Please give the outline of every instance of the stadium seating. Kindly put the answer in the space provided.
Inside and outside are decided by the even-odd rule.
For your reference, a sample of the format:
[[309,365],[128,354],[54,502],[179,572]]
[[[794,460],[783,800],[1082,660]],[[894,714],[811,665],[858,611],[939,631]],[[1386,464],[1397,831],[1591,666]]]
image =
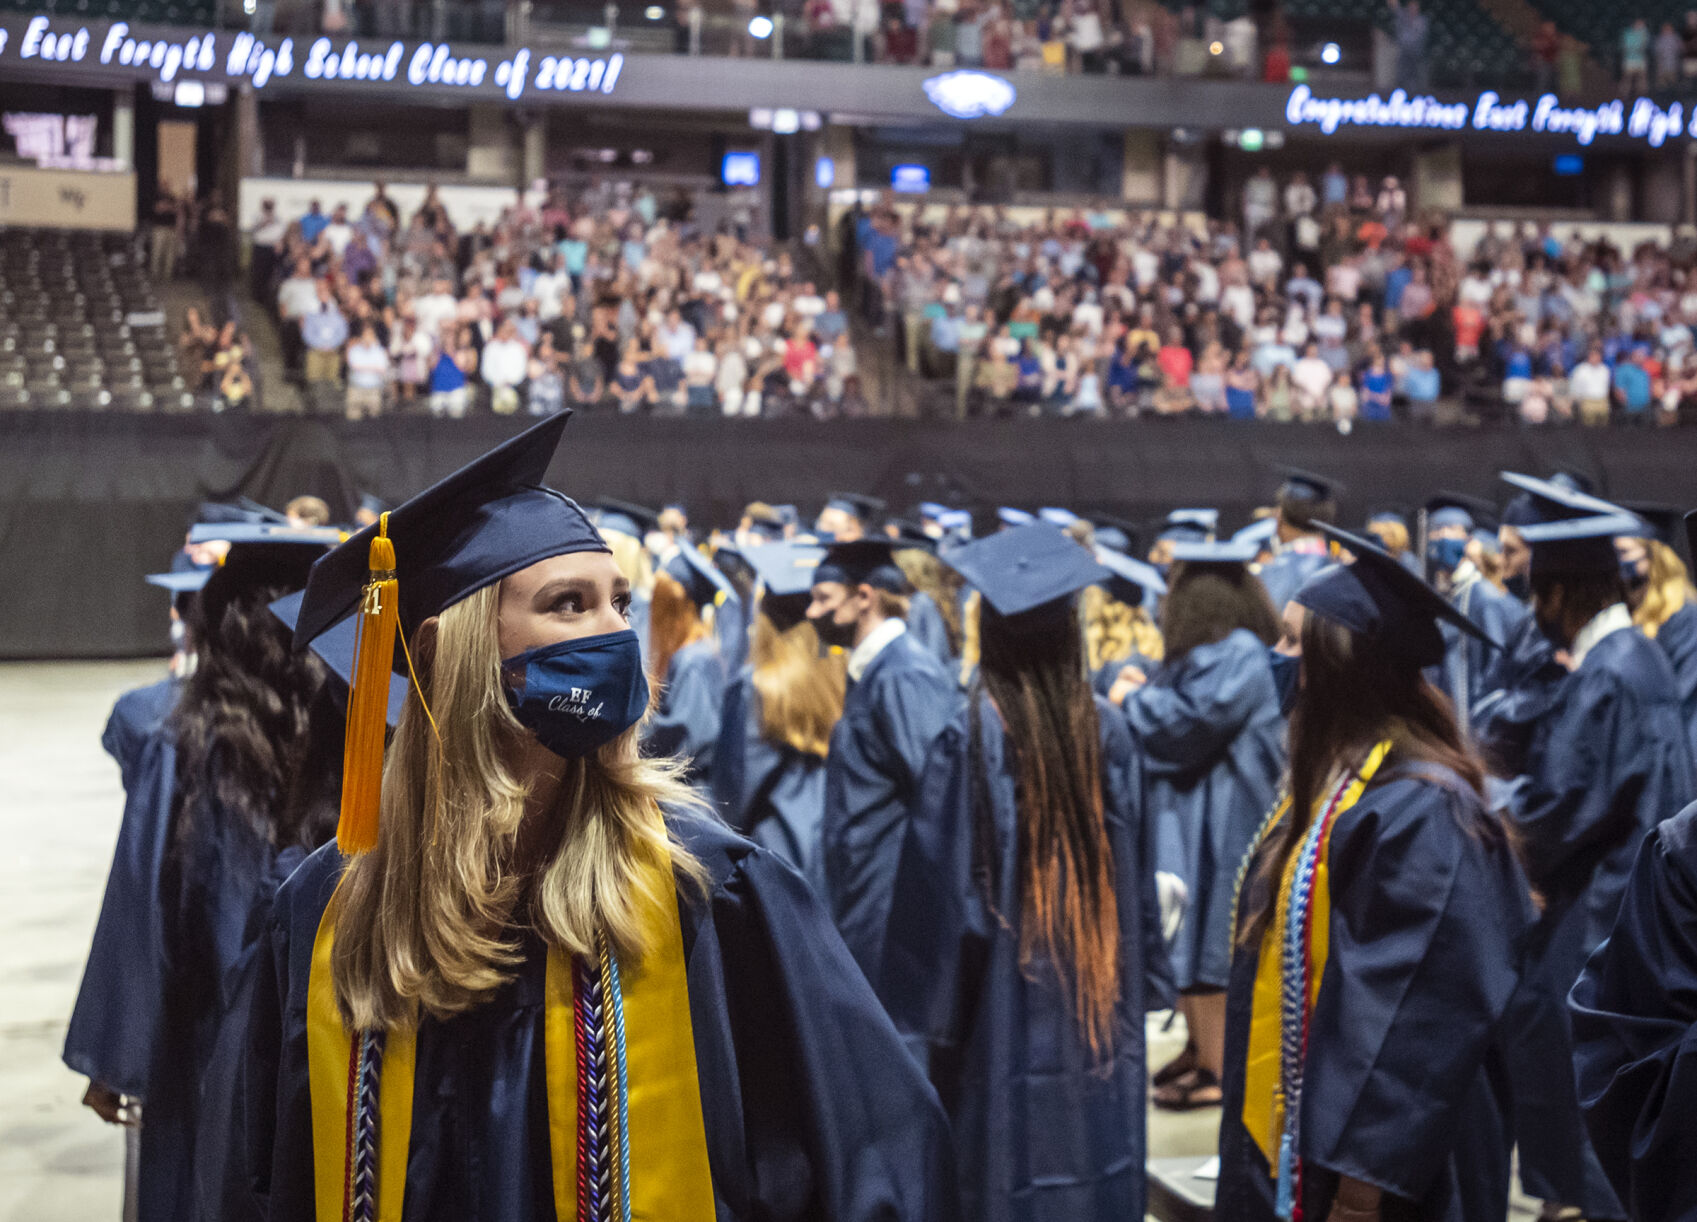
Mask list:
[[0,10],[20,11],[86,20],[121,19],[126,21],[193,26],[208,26],[216,23],[218,5],[216,0],[0,0]]
[[180,371],[173,343],[134,239],[128,235],[13,229],[0,232],[0,409],[178,410],[195,407],[195,399]]
[[1533,0],[1533,6],[1560,29],[1587,44],[1598,61],[1611,67],[1617,65],[1622,31],[1635,17],[1642,16],[1648,22],[1652,38],[1664,20],[1673,22],[1677,30],[1683,30],[1684,14],[1691,6],[1689,0],[1639,0],[1630,7],[1591,0]]

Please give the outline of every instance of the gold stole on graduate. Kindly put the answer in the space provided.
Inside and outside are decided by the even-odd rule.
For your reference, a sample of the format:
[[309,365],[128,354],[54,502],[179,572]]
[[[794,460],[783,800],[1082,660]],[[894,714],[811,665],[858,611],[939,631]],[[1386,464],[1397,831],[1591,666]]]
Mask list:
[[[546,963],[544,1041],[552,1174],[557,1222],[641,1219],[650,1222],[712,1222],[715,1215],[675,885],[667,862],[648,915],[651,952],[640,964],[623,969],[603,943],[599,963],[571,961],[551,947]],[[315,937],[307,1000],[307,1034],[317,1222],[401,1222],[412,1116],[417,1031],[399,1028],[383,1033],[348,1033],[335,1003],[331,963],[336,906],[333,897]]]
[[[1339,816],[1355,805],[1392,746],[1387,740],[1376,745],[1359,770],[1342,778],[1317,806],[1314,816],[1320,825],[1310,829],[1318,838],[1310,857],[1311,879],[1301,879],[1299,869],[1304,863],[1303,846],[1292,852],[1282,874],[1275,913],[1262,939],[1255,978],[1247,1053],[1242,1120],[1275,1174],[1279,1174],[1281,1145],[1286,1128],[1286,1103],[1282,1064],[1287,1042],[1294,1039],[1304,1052],[1306,1018],[1317,1000],[1329,952],[1330,893],[1328,859],[1331,833]],[[1285,1006],[1286,952],[1293,919],[1306,921],[1307,933],[1300,1012]],[[1289,812],[1289,797],[1281,805],[1281,815],[1269,821],[1254,852],[1258,852]],[[1301,1030],[1289,1029],[1293,1013],[1299,1017]],[[1306,881],[1306,904],[1301,892]]]

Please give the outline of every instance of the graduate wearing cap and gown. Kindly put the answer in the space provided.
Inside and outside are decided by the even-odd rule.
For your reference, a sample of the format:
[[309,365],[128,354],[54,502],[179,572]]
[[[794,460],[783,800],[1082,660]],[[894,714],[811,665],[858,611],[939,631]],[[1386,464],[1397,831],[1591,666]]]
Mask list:
[[1367,518],[1365,534],[1377,542],[1415,575],[1422,575],[1421,560],[1412,547],[1407,518],[1401,511],[1387,509],[1374,512]]
[[[124,789],[129,790],[136,765],[149,740],[158,733],[176,703],[181,687],[181,675],[172,673],[157,681],[122,693],[114,704],[102,734],[102,746],[119,766]],[[147,575],[146,582],[172,593],[171,636],[177,653],[185,656],[192,645],[188,638],[187,617],[191,611],[194,598],[204,586],[214,569],[190,569]]]
[[591,519],[611,547],[616,561],[631,584],[628,618],[632,630],[636,632],[646,659],[649,647],[649,627],[652,602],[653,564],[645,542],[647,535],[658,528],[658,515],[640,506],[606,497],[588,511]]
[[1528,1194],[1595,1219],[1626,1217],[1585,1136],[1571,1072],[1572,1054],[1566,997],[1591,952],[1608,934],[1638,848],[1650,827],[1697,796],[1697,777],[1669,663],[1663,652],[1634,628],[1624,602],[1614,538],[1638,529],[1636,518],[1618,513],[1551,520],[1522,530],[1532,550],[1533,613],[1571,671],[1541,715],[1525,727],[1521,778],[1507,791],[1506,812],[1514,824],[1529,876],[1546,903],[1529,946],[1525,980],[1513,1003],[1511,1061],[1521,1178]]
[[[1155,826],[1155,871],[1180,882],[1188,900],[1170,942],[1173,972],[1192,1033],[1185,1054],[1161,1073],[1156,1100],[1163,1107],[1211,1106],[1218,1101],[1221,1018],[1231,959],[1231,912],[1238,869],[1257,829],[1271,807],[1284,763],[1283,722],[1271,648],[1279,638],[1278,622],[1260,586],[1245,567],[1256,545],[1231,541],[1174,544],[1172,579],[1163,608],[1164,661],[1144,682],[1124,677],[1110,690],[1109,699],[1120,706],[1140,763],[1144,803]],[[1179,890],[1163,878],[1168,895]]]
[[[922,584],[928,573],[940,577],[941,568],[936,559],[938,542],[915,524],[897,521],[887,524],[886,531],[892,539],[897,564],[908,578],[908,611],[905,617],[909,632],[915,641],[934,655],[943,666],[950,667],[955,663],[957,653],[937,597]],[[941,592],[938,580],[929,583]]]
[[1617,544],[1621,551],[1622,575],[1635,624],[1661,647],[1672,665],[1680,702],[1694,749],[1697,754],[1697,591],[1693,590],[1690,574],[1675,548],[1681,529],[1679,512],[1671,507],[1634,503],[1627,506],[1644,524],[1642,536],[1623,537]]
[[204,1205],[201,1171],[220,1160],[201,1135],[222,1136],[205,1124],[207,1069],[231,1011],[229,979],[252,940],[253,923],[279,881],[330,833],[341,725],[330,717],[325,668],[317,659],[291,659],[285,629],[273,621],[265,604],[269,594],[304,586],[309,565],[338,540],[335,532],[233,524],[215,528],[230,545],[224,563],[209,575],[189,612],[199,663],[170,715],[144,736],[126,774],[127,800],[111,872],[63,1053],[67,1065],[92,1079],[88,1102],[106,1117],[113,1095],[135,1098],[143,1104],[135,1201],[140,1219],[192,1219],[219,1216]]
[[[1101,583],[1097,599],[1086,593],[1086,639],[1089,652],[1101,655],[1099,663],[1092,671],[1092,689],[1106,697],[1126,666],[1135,667],[1147,674],[1153,673],[1162,656],[1160,632],[1144,608],[1150,598],[1158,600],[1168,589],[1165,581],[1155,567],[1104,545],[1095,549],[1096,561],[1109,570],[1110,576]],[[1099,602],[1092,619],[1091,602]],[[1122,633],[1130,639],[1120,640]]]
[[1445,651],[1436,621],[1446,618],[1467,633],[1478,630],[1394,558],[1359,536],[1327,528],[1355,560],[1324,569],[1299,590],[1301,675],[1293,717],[1290,787],[1257,836],[1240,893],[1229,990],[1226,1069],[1215,1216],[1245,1222],[1293,1218],[1500,1222],[1508,1212],[1510,1144],[1503,1099],[1503,1013],[1517,981],[1518,941],[1534,914],[1531,896],[1504,829],[1481,795],[1482,770],[1450,716],[1447,703],[1421,676]]
[[[1523,606],[1488,582],[1467,551],[1484,506],[1473,498],[1444,493],[1427,502],[1427,565],[1435,587],[1490,640],[1499,644],[1508,640],[1527,611]],[[1451,698],[1461,729],[1469,733],[1471,706],[1486,693],[1485,670],[1495,662],[1497,649],[1447,623],[1440,625],[1448,645],[1438,685]]]
[[[820,657],[817,636],[805,620],[814,571],[824,550],[809,545],[778,543],[743,549],[761,590],[753,633],[752,659],[727,687],[712,780],[715,804],[729,826],[779,856],[803,875],[821,898],[826,896],[822,844],[826,754],[830,732],[841,713],[844,681],[841,655]],[[770,719],[762,697],[763,689],[778,699],[779,707]]]
[[653,716],[644,724],[643,747],[648,754],[676,756],[687,764],[689,778],[704,787],[711,777],[726,687],[726,666],[717,641],[700,618],[706,607],[724,608],[737,601],[727,579],[694,546],[685,544],[666,562],[657,581],[651,611],[650,672],[660,695]]
[[1651,830],[1641,848],[1608,937],[1591,956],[1569,997],[1578,1093],[1593,1148],[1625,1210],[1635,1222],[1677,1222],[1697,1216],[1697,1126],[1690,1115],[1697,1075],[1697,807],[1696,803]]
[[[952,1121],[965,1216],[985,1222],[1073,1222],[1080,1219],[1141,1219],[1145,1213],[1144,1013],[1166,1003],[1166,969],[1131,741],[1116,711],[1088,690],[1073,595],[1108,576],[1085,549],[1040,523],[950,550],[946,560],[984,594],[983,659],[967,707],[957,711],[929,757],[917,806],[904,838],[890,913],[880,994],[896,1023],[931,1074]],[[1042,904],[1063,904],[1057,893],[1075,897],[1082,935],[1043,926]],[[1036,789],[1038,759],[1048,764],[1049,789]],[[1068,785],[1066,760],[1080,770]]]
[[826,540],[844,543],[852,542],[869,537],[877,527],[886,509],[886,503],[879,498],[857,493],[838,492],[830,494],[815,523],[816,532]]
[[848,684],[841,718],[832,733],[826,767],[826,795],[822,839],[829,906],[840,934],[868,979],[877,981],[891,894],[903,836],[927,753],[961,703],[957,682],[932,654],[911,638],[904,620],[906,579],[894,562],[889,539],[831,545],[814,572],[809,617],[824,646],[846,651]]
[[[933,1094],[800,876],[774,856],[692,810],[688,790],[636,751],[635,726],[648,704],[640,653],[622,617],[623,581],[598,534],[572,500],[540,484],[567,418],[547,419],[405,503],[315,567],[295,633],[304,641],[351,614],[360,622],[338,840],[312,856],[278,892],[267,936],[268,969],[257,973],[237,1111],[247,1153],[229,1172],[269,1221],[498,1218],[505,1222],[575,1219],[943,1219],[957,1216],[945,1122]],[[417,675],[385,761],[372,683],[394,668]],[[482,945],[472,941],[478,905],[492,906]]]
[[1262,567],[1259,575],[1276,613],[1280,613],[1285,605],[1308,578],[1330,563],[1328,549],[1316,527],[1336,521],[1337,484],[1328,478],[1294,469],[1288,469],[1278,492],[1276,504],[1276,535],[1279,546],[1272,560]]

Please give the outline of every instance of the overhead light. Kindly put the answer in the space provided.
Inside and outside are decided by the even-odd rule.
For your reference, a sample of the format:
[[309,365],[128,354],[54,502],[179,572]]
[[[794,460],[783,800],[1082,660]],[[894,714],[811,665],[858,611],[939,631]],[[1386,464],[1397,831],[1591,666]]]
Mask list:
[[1341,47],[1335,42],[1328,42],[1323,45],[1320,55],[1322,62],[1328,65],[1335,65],[1341,60]]
[[201,81],[179,81],[175,87],[173,100],[177,106],[187,108],[199,108],[206,104],[206,87]]
[[658,21],[662,19],[664,15],[664,10],[661,6],[657,5],[649,5],[645,10],[645,17],[650,21]]
[[765,15],[757,15],[750,20],[747,27],[750,35],[755,39],[762,40],[769,38],[773,31],[773,21]]
[[761,107],[751,108],[749,115],[749,123],[751,127],[761,130],[769,130],[773,127],[774,119],[774,112],[771,108]]
[[1209,44],[1209,53],[1214,56],[1219,56],[1223,54],[1224,50],[1224,46],[1222,41],[1216,40]]
[[835,166],[832,158],[825,156],[821,156],[816,159],[814,170],[814,178],[816,186],[822,190],[827,190],[834,186],[835,178]]
[[1262,130],[1252,128],[1241,131],[1238,136],[1238,143],[1241,150],[1248,152],[1257,152],[1263,149],[1266,143],[1265,134]]
[[772,124],[772,130],[777,134],[792,134],[798,131],[801,125],[801,119],[797,110],[790,108],[779,108],[773,111]]

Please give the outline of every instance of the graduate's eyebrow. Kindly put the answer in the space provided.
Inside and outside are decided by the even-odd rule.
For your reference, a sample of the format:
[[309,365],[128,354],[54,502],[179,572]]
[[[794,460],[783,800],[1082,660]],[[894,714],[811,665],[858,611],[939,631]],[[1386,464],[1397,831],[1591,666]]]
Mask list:
[[586,598],[596,593],[596,582],[587,578],[557,578],[543,585],[533,597],[533,606],[538,609],[545,609],[564,595],[574,593]]

